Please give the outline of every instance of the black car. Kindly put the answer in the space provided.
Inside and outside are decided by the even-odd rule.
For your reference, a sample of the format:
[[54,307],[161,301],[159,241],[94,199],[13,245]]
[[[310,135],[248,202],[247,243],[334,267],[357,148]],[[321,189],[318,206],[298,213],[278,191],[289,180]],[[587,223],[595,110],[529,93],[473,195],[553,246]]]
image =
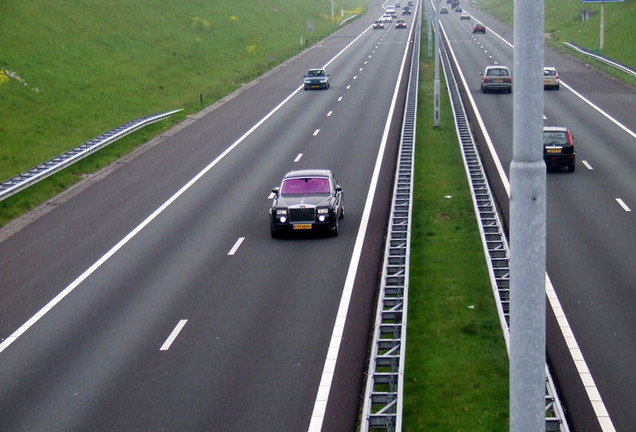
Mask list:
[[343,192],[334,175],[330,170],[318,169],[291,171],[283,177],[280,187],[273,188],[274,197],[270,210],[270,227],[272,237],[277,237],[280,232],[284,231],[307,230],[315,230],[319,229],[326,230],[336,237],[339,232],[339,219],[344,218],[344,211]]
[[569,172],[575,172],[575,148],[571,132],[566,127],[560,126],[543,127],[543,148],[544,160],[548,168],[567,167]]

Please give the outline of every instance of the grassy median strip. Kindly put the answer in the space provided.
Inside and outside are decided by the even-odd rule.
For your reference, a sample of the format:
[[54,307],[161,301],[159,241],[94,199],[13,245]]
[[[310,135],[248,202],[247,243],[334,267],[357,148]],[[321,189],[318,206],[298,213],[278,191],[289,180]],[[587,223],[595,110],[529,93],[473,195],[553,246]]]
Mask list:
[[487,268],[447,93],[442,81],[441,127],[433,128],[433,63],[424,49],[421,67],[416,152],[415,191],[414,195],[405,382],[404,431],[478,431],[491,432],[508,430],[508,359],[488,275]]

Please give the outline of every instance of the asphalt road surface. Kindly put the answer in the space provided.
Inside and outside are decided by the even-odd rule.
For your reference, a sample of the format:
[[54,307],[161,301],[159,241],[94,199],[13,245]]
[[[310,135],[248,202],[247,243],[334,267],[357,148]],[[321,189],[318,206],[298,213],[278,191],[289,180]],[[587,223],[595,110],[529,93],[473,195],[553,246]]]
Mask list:
[[[356,421],[381,256],[400,121],[400,98],[404,81],[397,82],[411,30],[370,31],[369,26],[382,13],[377,2],[370,13],[211,108],[171,130],[105,172],[51,201],[38,217],[1,235],[0,257],[0,431],[201,431],[302,431],[308,429],[345,280],[353,253],[361,254],[349,312],[324,423],[324,430],[352,430]],[[336,173],[345,193],[346,215],[337,238],[310,235],[271,240],[268,221],[269,195],[286,171],[301,168],[330,168]],[[302,76],[308,68],[326,66],[331,75],[331,89],[324,91],[301,91]],[[367,231],[358,232],[376,166],[380,169]],[[353,251],[358,236],[365,236],[362,251]]]

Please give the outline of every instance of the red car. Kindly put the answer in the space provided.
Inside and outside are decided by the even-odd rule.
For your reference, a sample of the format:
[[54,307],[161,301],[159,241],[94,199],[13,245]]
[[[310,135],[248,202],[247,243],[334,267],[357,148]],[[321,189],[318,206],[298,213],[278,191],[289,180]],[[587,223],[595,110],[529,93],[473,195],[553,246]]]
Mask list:
[[481,33],[485,34],[486,32],[486,28],[483,24],[479,23],[476,23],[473,28],[473,33]]

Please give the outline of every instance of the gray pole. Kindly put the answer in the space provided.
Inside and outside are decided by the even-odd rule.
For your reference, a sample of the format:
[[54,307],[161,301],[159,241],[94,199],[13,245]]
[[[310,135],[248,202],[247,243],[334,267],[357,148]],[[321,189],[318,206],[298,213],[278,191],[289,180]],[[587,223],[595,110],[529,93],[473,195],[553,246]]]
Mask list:
[[601,2],[601,9],[600,28],[600,48],[598,49],[602,50],[604,47],[604,2]]
[[544,10],[544,0],[514,0],[514,77],[513,104],[513,159],[510,170],[511,178],[510,218],[511,316],[510,335],[510,432],[532,432],[545,431],[545,252],[546,230],[546,168],[543,160],[542,137],[543,98]]
[[440,49],[439,24],[439,0],[437,0],[435,7],[434,17],[435,29],[434,28],[435,34],[435,68],[434,91],[434,127],[440,127],[440,79],[439,75],[440,69],[440,65],[439,58],[440,54],[439,49]]
[[428,46],[428,57],[431,58],[432,56],[432,31],[434,16],[432,9],[431,0],[425,0],[427,14]]

